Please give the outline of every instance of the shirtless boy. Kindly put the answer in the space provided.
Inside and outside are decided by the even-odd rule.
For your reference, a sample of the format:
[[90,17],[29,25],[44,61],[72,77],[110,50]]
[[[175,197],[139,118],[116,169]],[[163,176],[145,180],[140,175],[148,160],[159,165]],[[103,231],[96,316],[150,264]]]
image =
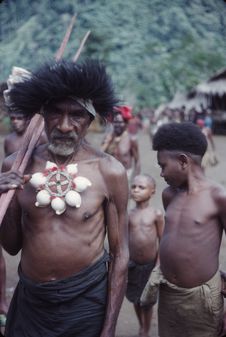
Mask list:
[[144,174],[146,175],[137,175],[133,180],[131,187],[131,198],[135,201],[136,205],[130,212],[129,217],[129,243],[130,259],[128,277],[128,282],[126,296],[128,300],[134,304],[134,307],[140,326],[139,337],[147,337],[149,332],[152,314],[152,306],[140,306],[140,297],[151,272],[155,265],[157,260],[159,242],[162,235],[163,227],[163,216],[161,211],[153,208],[150,204],[150,200],[154,194],[156,186],[154,179],[150,175]]
[[129,133],[127,129],[128,125],[128,121],[133,117],[129,109],[125,106],[121,106],[116,108],[115,109],[115,113],[113,121],[113,131],[106,135],[102,143],[101,149],[106,152],[112,155],[121,162],[126,169],[129,182],[136,175],[140,173],[140,159],[138,143],[136,138],[132,137]]
[[161,175],[169,186],[163,192],[163,202],[165,210],[165,227],[160,245],[160,264],[162,275],[159,294],[159,337],[218,337],[221,331],[223,319],[223,297],[221,293],[221,280],[219,270],[219,253],[223,230],[226,230],[226,191],[216,183],[207,179],[200,165],[207,146],[206,138],[198,127],[191,123],[171,123],[161,126],[153,138],[153,149],[157,151],[158,164],[161,168]]
[[[32,178],[23,188],[17,190],[4,218],[0,230],[0,238],[2,246],[11,255],[21,254],[19,269],[19,281],[9,308],[6,325],[6,337],[44,336],[53,337],[114,337],[117,319],[126,288],[127,266],[129,258],[127,240],[127,214],[128,186],[125,168],[115,158],[97,150],[85,141],[86,133],[97,112],[104,119],[112,115],[114,107],[117,103],[111,81],[107,74],[104,66],[97,61],[88,60],[81,64],[65,61],[53,62],[43,65],[28,79],[21,83],[16,83],[8,94],[10,106],[17,111],[24,111],[32,116],[36,112],[43,114],[48,142],[35,148],[24,174],[38,174],[38,179]],[[14,179],[6,173],[2,178],[3,185],[0,189],[4,190],[9,184],[13,187],[21,185],[21,176],[16,174]],[[14,153],[3,162],[3,171],[9,171],[15,158]],[[109,254],[103,249],[106,232],[109,244]],[[47,196],[48,202],[43,205],[43,198],[38,199],[39,192]]]

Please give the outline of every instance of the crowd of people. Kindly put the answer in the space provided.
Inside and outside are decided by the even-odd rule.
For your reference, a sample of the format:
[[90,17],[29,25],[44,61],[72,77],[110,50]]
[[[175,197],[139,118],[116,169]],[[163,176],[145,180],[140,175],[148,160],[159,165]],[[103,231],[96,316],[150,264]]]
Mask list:
[[[158,303],[158,328],[160,337],[216,337],[225,335],[222,280],[226,279],[225,274],[219,271],[219,252],[223,233],[226,229],[226,192],[224,188],[206,178],[203,162],[207,153],[208,143],[215,150],[211,129],[211,116],[200,116],[191,121],[184,121],[183,113],[177,115],[177,120],[170,119],[169,111],[164,114],[164,119],[151,136],[153,150],[157,152],[157,162],[161,170],[161,176],[169,186],[161,193],[164,211],[152,206],[151,201],[157,187],[151,173],[142,171],[138,138],[141,129],[148,133],[154,120],[153,112],[147,124],[148,112],[144,112],[144,117],[133,114],[132,107],[120,104],[115,94],[111,79],[100,62],[91,60],[78,64],[65,60],[46,63],[31,74],[18,80],[7,90],[6,102],[13,129],[4,142],[5,156],[0,177],[0,193],[13,189],[15,193],[3,219],[0,229],[0,244],[11,255],[21,254],[18,269],[19,280],[8,309],[5,297],[5,263],[1,247],[0,264],[0,312],[7,319],[0,324],[5,325],[5,337],[45,336],[52,337],[114,337],[118,316],[124,297],[133,304],[135,313],[139,323],[139,337],[149,337],[154,304]],[[23,145],[24,132],[35,113],[42,114],[45,129],[28,162],[25,172],[11,170],[19,148]],[[97,149],[86,140],[86,134],[97,113],[109,125],[102,141],[101,148]],[[128,207],[129,196],[134,201],[134,207]]]

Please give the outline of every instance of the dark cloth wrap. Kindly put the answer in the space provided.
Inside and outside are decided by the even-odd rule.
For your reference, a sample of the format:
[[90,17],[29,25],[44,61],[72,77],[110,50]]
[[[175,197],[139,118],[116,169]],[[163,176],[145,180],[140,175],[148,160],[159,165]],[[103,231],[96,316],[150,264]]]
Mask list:
[[106,252],[97,262],[78,273],[66,279],[41,283],[35,283],[29,279],[24,275],[19,266],[19,281],[14,294],[7,317],[7,321],[5,333],[5,337],[99,337],[101,332],[105,317],[105,313],[107,297],[107,262],[110,258]]
[[136,262],[132,261],[129,262],[128,271],[128,281],[126,293],[126,298],[131,302],[135,304],[139,304],[141,295],[145,286],[148,281],[151,272],[155,266],[156,262],[156,260],[154,260],[147,264],[137,264]]

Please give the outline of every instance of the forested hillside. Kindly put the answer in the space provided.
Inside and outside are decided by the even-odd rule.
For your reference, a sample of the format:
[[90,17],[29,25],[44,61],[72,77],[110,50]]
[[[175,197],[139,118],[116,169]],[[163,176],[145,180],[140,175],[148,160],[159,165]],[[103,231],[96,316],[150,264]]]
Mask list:
[[226,66],[226,3],[222,0],[108,0],[41,0],[37,1],[23,0],[3,0],[0,4],[0,81],[6,80],[13,65],[21,66],[31,70],[45,60],[53,57],[60,45],[72,15],[77,14],[76,22],[64,56],[71,59],[75,53],[80,41],[88,30],[92,31],[80,59],[90,56],[104,61],[113,77],[117,90],[128,103],[135,104],[137,108],[144,106],[156,106],[172,97],[177,90],[183,91],[206,79],[219,69]]

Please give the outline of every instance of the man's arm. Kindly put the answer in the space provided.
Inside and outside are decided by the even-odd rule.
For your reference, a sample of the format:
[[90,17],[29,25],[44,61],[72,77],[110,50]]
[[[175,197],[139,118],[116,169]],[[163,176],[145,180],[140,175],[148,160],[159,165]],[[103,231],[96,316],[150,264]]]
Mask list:
[[110,145],[113,139],[113,132],[109,132],[107,133],[106,133],[102,141],[101,145],[101,149],[103,152],[107,152],[108,148]]
[[132,139],[134,140],[131,140],[131,152],[134,162],[134,168],[133,172],[132,177],[134,177],[139,174],[140,174],[141,170],[140,156],[139,152],[139,148],[138,143],[136,139]]
[[126,172],[123,166],[111,156],[104,165],[105,177],[106,184],[109,192],[109,198],[107,202],[105,211],[107,231],[108,236],[110,259],[108,281],[108,295],[107,308],[105,320],[101,335],[101,337],[114,337],[117,320],[126,289],[128,261],[129,259],[128,240],[128,218],[127,213],[128,191],[128,185]]

